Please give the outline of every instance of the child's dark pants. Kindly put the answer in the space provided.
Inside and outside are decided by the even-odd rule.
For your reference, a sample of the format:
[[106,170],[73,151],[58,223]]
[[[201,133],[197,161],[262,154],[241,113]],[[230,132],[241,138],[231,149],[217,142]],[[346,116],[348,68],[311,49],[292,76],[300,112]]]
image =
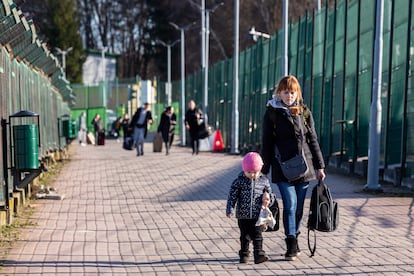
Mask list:
[[263,241],[262,232],[262,228],[259,226],[255,226],[257,219],[238,219],[238,223],[240,231],[240,237],[241,249],[239,253],[240,258],[248,257],[249,253],[249,244],[251,239],[253,242],[253,249],[255,261],[258,257],[266,255],[262,247]]

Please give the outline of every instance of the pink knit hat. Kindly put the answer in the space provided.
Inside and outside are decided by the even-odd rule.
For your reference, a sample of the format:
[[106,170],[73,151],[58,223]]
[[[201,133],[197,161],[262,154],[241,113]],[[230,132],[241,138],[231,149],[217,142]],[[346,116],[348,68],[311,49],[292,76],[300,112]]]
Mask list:
[[243,159],[242,164],[243,171],[247,172],[250,171],[261,171],[263,164],[264,164],[262,159],[260,155],[256,152],[248,152]]

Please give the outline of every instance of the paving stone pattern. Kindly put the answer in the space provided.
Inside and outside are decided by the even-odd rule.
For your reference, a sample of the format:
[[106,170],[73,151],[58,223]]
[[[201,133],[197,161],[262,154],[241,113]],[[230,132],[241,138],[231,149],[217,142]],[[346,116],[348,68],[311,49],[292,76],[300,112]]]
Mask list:
[[[16,243],[0,271],[2,275],[235,275],[412,275],[414,271],[414,201],[412,196],[387,192],[381,195],[372,195],[361,192],[364,184],[363,180],[333,173],[328,174],[326,181],[340,206],[340,225],[337,231],[330,233],[317,233],[318,238],[316,255],[310,259],[307,247],[306,226],[310,189],[308,195],[299,243],[303,253],[297,261],[289,262],[284,260],[285,245],[283,231],[264,233],[264,248],[271,259],[266,263],[255,265],[252,258],[249,264],[238,264],[239,234],[236,220],[225,218],[225,208],[228,190],[231,183],[241,169],[241,156],[206,152],[193,156],[190,149],[174,146],[168,156],[164,153],[152,153],[152,143],[145,143],[145,155],[137,158],[134,151],[124,151],[119,143],[109,140],[105,146],[79,146],[75,142],[70,148],[70,162],[66,164],[54,184],[59,193],[66,195],[64,200],[39,200],[33,203],[37,206],[33,219],[38,224],[24,232],[22,240]],[[271,185],[278,194],[277,186]]]

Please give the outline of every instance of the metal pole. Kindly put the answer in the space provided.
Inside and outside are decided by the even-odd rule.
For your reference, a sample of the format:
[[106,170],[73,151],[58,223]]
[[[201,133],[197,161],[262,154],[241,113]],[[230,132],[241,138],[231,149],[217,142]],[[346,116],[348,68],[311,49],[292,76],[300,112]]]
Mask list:
[[169,44],[165,43],[164,41],[158,40],[157,41],[157,42],[165,47],[167,47],[167,59],[168,64],[167,73],[167,77],[168,77],[166,90],[167,96],[167,105],[171,105],[171,47],[172,47],[181,40],[179,40],[179,39]]
[[239,154],[239,112],[238,108],[239,94],[239,84],[238,80],[239,68],[239,15],[240,11],[239,6],[239,0],[234,0],[234,43],[233,66],[233,100],[232,133],[231,154]]
[[185,39],[184,28],[180,28],[181,34],[181,118],[182,116],[181,125],[181,145],[184,146],[186,145],[186,141],[185,114]]
[[103,47],[101,52],[102,56],[102,66],[101,71],[102,75],[102,79],[103,87],[102,85],[103,91],[103,106],[106,107],[107,103],[106,91],[105,84],[106,74],[105,57],[105,52],[107,51],[107,47]]
[[185,106],[186,102],[185,97],[185,31],[189,29],[194,26],[196,22],[192,22],[192,23],[185,26],[181,27],[172,22],[169,23],[176,29],[180,31],[181,39],[181,118],[181,142],[182,146],[186,146],[185,123]]
[[201,63],[203,70],[205,67],[205,35],[206,31],[205,22],[205,0],[201,0],[201,45]]
[[284,0],[283,3],[283,32],[282,51],[282,76],[287,76],[288,74],[288,4],[289,0]]
[[60,48],[56,47],[55,49],[57,50],[58,54],[60,54],[62,57],[62,61],[63,75],[66,80],[66,56],[73,48],[74,47],[70,47],[65,50],[61,50]]
[[204,120],[207,125],[208,121],[208,80],[209,60],[209,37],[210,29],[209,31],[210,25],[210,10],[206,10],[205,14],[206,16],[206,37],[205,41],[206,45],[205,49],[206,53],[205,58],[204,81],[203,110],[204,108]]
[[206,22],[205,51],[206,51],[205,58],[204,79],[204,93],[203,102],[204,116],[204,120],[207,125],[208,121],[208,86],[209,56],[209,44],[210,22],[210,13],[212,13],[220,6],[224,4],[224,2],[220,2],[210,9],[205,9]]
[[8,153],[8,147],[7,143],[8,139],[7,130],[7,126],[10,122],[8,124],[6,120],[2,118],[1,120],[2,138],[2,147],[3,169],[3,183],[2,183],[4,191],[5,209],[6,209],[7,223],[11,223],[11,217],[9,205],[10,205],[10,199],[9,182]]
[[171,44],[168,44],[167,47],[168,65],[168,75],[167,86],[168,84],[167,91],[167,105],[170,106],[171,104]]
[[371,191],[382,192],[382,189],[379,183],[379,166],[380,148],[381,126],[381,115],[382,109],[380,96],[381,94],[381,82],[383,43],[382,35],[383,29],[383,7],[384,5],[383,0],[376,0],[376,27],[375,34],[374,59],[372,101],[370,111],[369,138],[368,163],[368,183],[364,186],[364,190]]

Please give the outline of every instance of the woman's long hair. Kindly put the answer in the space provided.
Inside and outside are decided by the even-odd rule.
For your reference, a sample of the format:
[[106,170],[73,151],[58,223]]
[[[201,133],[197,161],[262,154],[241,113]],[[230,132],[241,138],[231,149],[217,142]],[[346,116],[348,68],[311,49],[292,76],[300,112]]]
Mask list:
[[290,111],[292,115],[296,115],[303,112],[303,99],[301,89],[299,82],[296,77],[295,77],[291,75],[287,75],[289,76],[282,77],[280,80],[274,93],[276,97],[280,97],[280,93],[283,91],[296,91],[297,95],[296,104],[289,107]]

